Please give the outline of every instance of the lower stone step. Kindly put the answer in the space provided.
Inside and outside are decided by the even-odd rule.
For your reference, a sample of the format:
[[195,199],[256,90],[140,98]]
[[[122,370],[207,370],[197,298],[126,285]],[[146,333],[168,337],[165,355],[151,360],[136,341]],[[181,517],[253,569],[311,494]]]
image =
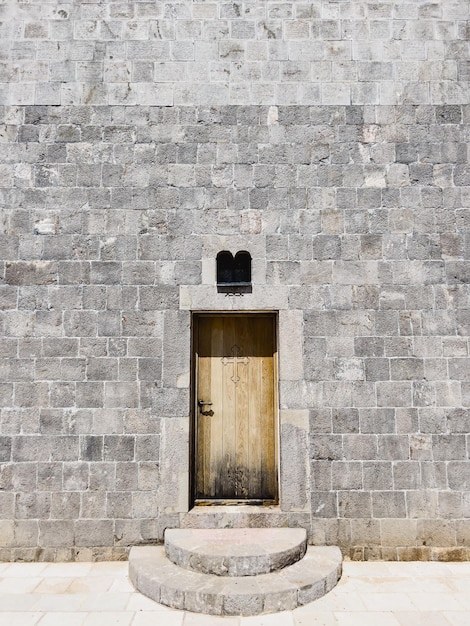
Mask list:
[[221,576],[252,576],[281,569],[298,561],[304,556],[307,546],[307,535],[304,528],[265,529],[261,527],[236,529],[167,529],[165,533],[165,548],[168,558],[174,563],[186,569]]
[[167,559],[164,546],[132,547],[129,557],[129,577],[138,591],[158,602],[177,609],[216,615],[254,615],[293,609],[322,597],[335,586],[341,575],[342,559],[340,550],[335,547],[308,547],[305,555],[301,560],[279,571],[253,576],[218,576],[184,569]]

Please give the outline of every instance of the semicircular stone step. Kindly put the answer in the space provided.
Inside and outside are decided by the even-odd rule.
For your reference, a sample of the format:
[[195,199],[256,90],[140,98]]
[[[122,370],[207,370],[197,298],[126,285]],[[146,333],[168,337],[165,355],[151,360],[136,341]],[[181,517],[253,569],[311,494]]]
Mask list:
[[238,528],[236,529],[167,529],[165,533],[165,550],[170,561],[186,569],[219,576],[252,576],[280,569],[299,561],[305,554],[307,547],[307,536],[304,528]]
[[306,554],[300,561],[275,572],[248,577],[239,577],[217,576],[184,569],[171,562],[167,557],[163,545],[150,547],[132,547],[129,556],[129,577],[137,590],[159,603],[181,610],[216,615],[254,615],[294,609],[321,597],[333,588],[341,576],[342,562],[341,551],[336,547],[308,547]]

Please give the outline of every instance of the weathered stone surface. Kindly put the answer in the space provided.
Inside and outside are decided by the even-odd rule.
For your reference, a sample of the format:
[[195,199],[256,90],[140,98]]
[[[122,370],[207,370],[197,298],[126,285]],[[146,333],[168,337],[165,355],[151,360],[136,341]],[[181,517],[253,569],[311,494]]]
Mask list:
[[214,529],[208,530],[168,529],[165,534],[165,552],[170,561],[186,569],[219,576],[252,576],[280,569],[302,558],[305,553],[307,536],[305,529],[271,529],[246,528],[242,529]]
[[[121,558],[131,542],[161,540],[165,526],[305,526],[310,541],[334,543],[356,558],[440,557],[464,527],[469,516],[468,485],[470,379],[469,354],[469,196],[468,2],[443,0],[426,3],[321,2],[251,7],[219,3],[82,2],[31,2],[3,2],[0,77],[0,488],[6,512],[18,526],[6,525],[2,558]],[[191,313],[277,311],[280,488],[278,508],[191,514]],[[236,296],[216,292],[215,255],[225,249],[249,251],[252,257],[252,291]],[[76,546],[87,541],[81,522],[97,523],[96,545]],[[378,522],[369,536],[357,530],[368,521]],[[416,524],[425,510],[428,524]]]
[[239,577],[235,576],[218,576],[182,568],[168,560],[163,547],[133,547],[129,557],[129,577],[137,589],[154,600],[175,608],[218,615],[254,615],[292,609],[317,599],[332,589],[337,583],[341,574],[341,566],[342,560],[340,551],[336,547],[308,548],[305,556],[294,564],[270,573]]

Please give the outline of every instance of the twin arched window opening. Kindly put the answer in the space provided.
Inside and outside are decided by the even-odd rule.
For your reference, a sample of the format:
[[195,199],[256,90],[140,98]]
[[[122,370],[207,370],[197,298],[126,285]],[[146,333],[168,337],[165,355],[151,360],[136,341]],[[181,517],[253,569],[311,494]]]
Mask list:
[[233,256],[231,252],[225,250],[218,253],[216,258],[217,270],[217,285],[221,287],[238,286],[242,287],[251,285],[251,256],[249,252],[245,251],[239,251]]

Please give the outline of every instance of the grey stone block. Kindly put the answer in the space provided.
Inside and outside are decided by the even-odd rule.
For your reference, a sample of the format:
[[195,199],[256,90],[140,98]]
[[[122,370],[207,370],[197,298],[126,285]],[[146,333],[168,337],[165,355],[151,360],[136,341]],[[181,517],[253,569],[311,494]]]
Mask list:
[[106,513],[105,504],[106,506],[106,494],[102,492],[85,492],[80,494],[81,503],[80,514],[82,518],[95,518],[100,519],[105,517]]
[[409,546],[413,546],[416,544],[417,530],[417,521],[408,519],[383,519],[381,522],[381,543],[385,546],[395,546],[401,544],[405,544]]
[[158,435],[140,435],[142,436],[137,436],[135,442],[136,442],[135,457],[137,461],[154,461],[159,458],[160,436]]
[[313,241],[313,258],[318,260],[335,259],[340,258],[341,250],[341,241],[339,237],[335,236],[325,236],[317,235]]
[[330,492],[332,487],[331,470],[332,465],[330,461],[319,461],[313,460],[311,464],[311,473],[312,487],[315,492],[322,491],[326,492]]
[[135,450],[135,441],[134,437],[121,435],[120,436],[106,435],[104,438],[104,443],[103,452],[105,461],[130,461],[134,460]]
[[405,460],[410,458],[410,444],[407,436],[403,435],[392,435],[386,434],[378,436],[378,445],[379,457],[383,459],[394,460]]
[[433,435],[433,456],[436,461],[446,461],[464,459],[467,453],[466,448],[466,443],[464,435]]
[[80,511],[80,493],[56,493],[52,494],[50,506],[51,517],[54,519],[68,519],[70,520],[78,518]]
[[418,520],[418,537],[424,544],[445,545],[455,545],[455,526],[453,522],[449,520],[440,520],[436,521],[423,519],[424,520]]
[[363,488],[362,466],[361,462],[334,462],[332,464],[332,487],[337,490],[344,489],[349,489],[354,490]]
[[462,499],[459,494],[444,492],[439,492],[438,497],[438,509],[441,517],[455,520],[463,517],[463,512]]
[[365,490],[370,490],[374,492],[385,491],[391,491],[393,487],[392,480],[392,463],[383,461],[375,462],[371,462],[365,461],[363,464],[363,485]]
[[7,284],[16,285],[32,284],[41,285],[53,284],[57,282],[57,264],[52,262],[45,262],[38,261],[33,263],[17,262],[7,263],[5,275]]
[[120,492],[116,491],[115,493],[107,493],[107,516],[113,519],[122,519],[132,517],[132,493]]
[[372,493],[372,504],[373,516],[377,518],[393,518],[393,519],[406,517],[406,511],[405,496],[404,492],[381,491],[383,492],[378,492]]
[[327,408],[323,409],[314,409],[310,410],[309,425],[310,432],[315,433],[328,433],[332,432],[332,410]]
[[[160,468],[157,463],[145,462],[139,463],[138,476],[138,481],[137,486],[140,491],[146,491],[154,493],[155,491],[155,485],[160,481]],[[153,499],[151,511],[156,507],[156,503]],[[142,496],[143,503],[142,507],[143,509],[145,502],[145,498]],[[153,494],[149,494],[150,499]]]
[[76,520],[73,525],[74,541],[75,545],[80,546],[106,546],[111,544],[113,536],[113,524],[112,520],[101,520],[97,521],[93,520]]
[[183,388],[160,388],[155,386],[155,384],[145,381],[140,384],[140,404],[141,408],[150,408],[160,417],[177,417],[188,412],[189,401],[188,394],[188,390]]
[[342,443],[342,439],[341,435],[316,435],[313,441],[311,450],[312,458],[316,460],[332,460],[336,459],[339,460],[343,458]]
[[53,463],[38,463],[37,484],[37,490],[54,492],[62,490],[62,469],[60,465]]
[[138,467],[136,463],[130,462],[120,462],[116,464],[116,474],[115,481],[116,489],[120,491],[134,491],[137,489],[138,471]]
[[80,437],[80,456],[81,460],[86,461],[103,461],[103,437],[90,435],[91,436]]
[[58,437],[50,437],[51,453],[50,460],[56,462],[73,461],[78,458],[79,441],[77,436],[60,436]]
[[84,491],[88,489],[89,483],[89,468],[87,464],[79,462],[70,462],[64,463],[63,470],[63,489],[69,491]]
[[390,408],[384,409],[368,409],[364,408],[359,411],[360,427],[361,433],[374,433],[378,434],[383,433],[392,433],[396,432],[396,425],[395,410]]
[[392,380],[407,380],[422,379],[424,374],[423,363],[422,359],[410,359],[390,359],[390,368]]
[[349,518],[371,518],[372,514],[372,505],[370,492],[349,491],[340,491],[338,494],[338,513],[340,517]]
[[122,317],[122,332],[124,336],[137,337],[157,337],[161,336],[162,330],[162,317],[160,312],[148,311],[142,312],[124,311]]
[[42,520],[39,524],[40,535],[39,536],[39,546],[50,547],[66,547],[74,544],[74,538],[73,525],[67,520]]
[[95,463],[90,465],[89,478],[89,489],[95,491],[115,491],[115,462],[107,462],[105,463]]
[[377,393],[378,405],[382,407],[396,407],[409,406],[411,397],[411,387],[409,383],[403,382],[394,383],[388,382],[377,382]]
[[291,465],[282,460],[289,458],[292,454],[294,450],[306,450],[308,446],[306,431],[291,424],[283,424],[281,431],[281,465],[284,469],[281,474],[281,487],[284,494],[283,504],[283,508],[289,510],[293,509],[298,510],[304,508],[307,502],[309,489],[308,480],[309,479],[307,462]]
[[377,437],[374,435],[363,435],[349,434],[343,436],[343,440],[344,458],[348,460],[373,460],[381,457],[377,457]]
[[338,433],[358,433],[360,428],[360,412],[356,409],[334,409],[332,412],[332,418],[333,432]]
[[101,382],[84,382],[82,383],[77,383],[75,398],[77,407],[84,408],[98,408],[103,406],[104,386]]
[[[0,507],[1,513],[0,517],[5,520],[9,520],[13,519],[15,512],[15,498],[13,493],[7,493],[3,492],[0,495],[0,500],[3,507]],[[5,536],[2,532],[4,540]],[[7,528],[5,524],[4,529]]]

